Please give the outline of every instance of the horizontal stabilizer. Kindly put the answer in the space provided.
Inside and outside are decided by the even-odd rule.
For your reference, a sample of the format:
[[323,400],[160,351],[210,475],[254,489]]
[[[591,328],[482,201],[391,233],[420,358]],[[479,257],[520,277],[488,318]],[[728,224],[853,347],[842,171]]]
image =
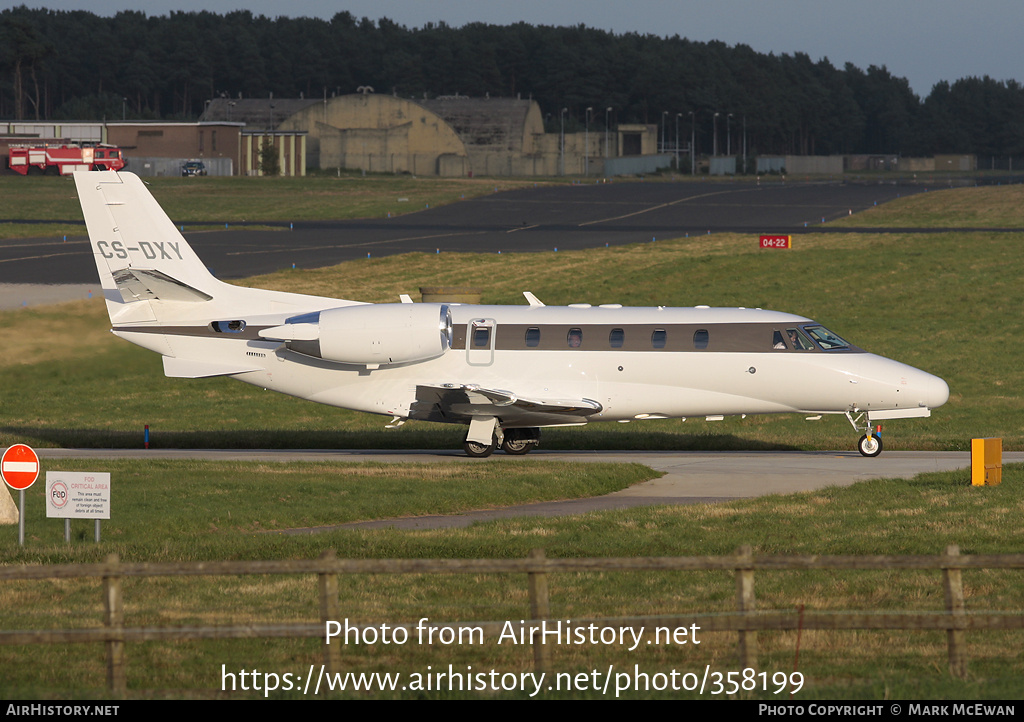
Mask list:
[[212,296],[189,286],[159,271],[135,268],[126,268],[112,272],[113,280],[125,303],[141,300],[156,300],[198,302],[211,300]]
[[165,376],[180,378],[201,378],[232,375],[263,370],[258,367],[227,364],[212,362],[164,356],[163,361]]

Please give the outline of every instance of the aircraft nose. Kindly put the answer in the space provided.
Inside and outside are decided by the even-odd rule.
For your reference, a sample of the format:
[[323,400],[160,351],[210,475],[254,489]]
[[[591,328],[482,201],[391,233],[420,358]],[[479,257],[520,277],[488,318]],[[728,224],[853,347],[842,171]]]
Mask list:
[[912,383],[920,398],[920,403],[929,408],[933,409],[941,406],[947,402],[949,395],[949,388],[947,383],[943,379],[919,370],[919,377],[915,378]]
[[867,355],[863,360],[861,382],[865,383],[869,393],[861,393],[858,398],[858,403],[862,403],[861,398],[871,400],[869,408],[879,404],[879,408],[902,408],[913,407],[933,409],[941,406],[947,402],[949,395],[949,387],[943,379],[917,368],[887,358]]

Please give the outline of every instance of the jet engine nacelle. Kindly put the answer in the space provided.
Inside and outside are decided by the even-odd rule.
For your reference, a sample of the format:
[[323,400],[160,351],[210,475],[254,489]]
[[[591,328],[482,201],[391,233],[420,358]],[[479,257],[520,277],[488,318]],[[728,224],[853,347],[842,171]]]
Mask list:
[[426,361],[441,356],[452,346],[452,322],[449,307],[445,304],[416,304],[400,303],[355,305],[330,309],[289,319],[285,325],[261,331],[261,337],[283,341],[290,350],[309,356],[339,363],[363,365],[370,367]]

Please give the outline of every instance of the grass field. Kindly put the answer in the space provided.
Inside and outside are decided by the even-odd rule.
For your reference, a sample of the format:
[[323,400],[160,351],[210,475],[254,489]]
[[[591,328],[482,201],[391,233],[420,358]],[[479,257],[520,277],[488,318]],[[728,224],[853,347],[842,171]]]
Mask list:
[[[1007,466],[1001,487],[971,489],[965,472],[866,482],[847,488],[711,505],[651,507],[554,519],[528,518],[431,531],[339,530],[313,536],[274,535],[284,528],[607,493],[650,476],[647,469],[537,464],[497,458],[448,466],[304,465],[110,462],[115,509],[100,545],[91,544],[91,524],[77,521],[71,546],[61,543],[61,523],[43,519],[40,483],[30,491],[26,549],[17,548],[12,527],[0,534],[0,564],[97,561],[114,551],[127,561],[314,558],[327,548],[349,558],[518,558],[541,546],[550,557],[728,554],[749,543],[757,554],[937,554],[953,542],[967,554],[1024,552],[1019,526],[1024,468]],[[886,424],[886,448],[966,449],[972,436],[1002,436],[1005,449],[1023,449],[1022,377],[1013,312],[1023,303],[1020,233],[798,235],[792,252],[758,252],[756,238],[728,234],[574,253],[536,254],[405,256],[251,279],[246,284],[373,301],[391,300],[422,285],[480,285],[488,302],[517,303],[528,289],[547,302],[761,306],[814,317],[860,346],[938,374],[950,383],[951,399],[930,418]],[[0,313],[6,332],[0,445],[22,440],[40,446],[140,446],[146,422],[158,446],[259,447],[456,447],[462,430],[414,423],[385,432],[384,419],[310,404],[224,380],[183,381],[163,378],[158,356],[113,338],[100,301]],[[808,681],[795,699],[1019,699],[1024,693],[1021,634],[968,632],[968,680],[953,681],[946,670],[944,633],[803,632],[798,666]],[[316,619],[316,581],[308,577],[126,580],[127,624],[235,623]],[[342,579],[344,615],[366,623],[527,618],[526,580],[511,574],[429,578],[380,576]],[[856,436],[844,419],[749,417],[716,423],[665,421],[601,425],[544,434],[545,448],[851,448]],[[129,696],[216,697],[221,668],[300,673],[319,660],[318,641],[244,640],[129,645]],[[732,574],[603,574],[561,574],[551,581],[555,617],[729,611],[735,603]],[[783,573],[757,576],[758,609],[882,610],[943,609],[943,594],[938,573]],[[104,697],[101,645],[62,645],[50,647],[0,647],[0,695],[7,699]],[[103,612],[98,582],[64,580],[5,584],[0,593],[0,628],[96,627]],[[607,644],[559,649],[555,668],[573,672],[639,665],[645,673],[737,668],[733,635],[720,634],[698,646],[654,648],[632,653]],[[345,648],[347,670],[422,672],[429,666],[524,671],[532,666],[529,648],[395,648]],[[1024,227],[1013,186],[983,198],[972,189],[926,193],[879,208],[880,225],[948,225],[969,206],[992,227]],[[999,610],[1019,616],[1024,587],[1020,573],[965,572],[967,610]],[[761,669],[790,672],[796,660],[796,634],[759,634]],[[47,463],[47,469],[86,469],[84,462]]]
[[1011,186],[992,185],[961,189],[954,192],[942,191],[933,191],[872,208],[856,215],[842,219],[831,225],[862,227],[971,228],[1024,228],[1024,185]]
[[[726,555],[749,543],[757,554],[938,554],[951,542],[970,555],[1022,552],[1017,524],[1024,509],[1018,486],[1024,479],[1024,467],[1006,467],[1002,486],[977,489],[968,485],[966,472],[927,474],[912,480],[877,480],[850,487],[712,505],[649,507],[557,518],[526,518],[429,531],[339,530],[311,536],[274,535],[277,529],[394,513],[450,510],[485,503],[600,493],[647,477],[643,468],[564,464],[538,465],[496,458],[484,464],[466,461],[453,466],[300,465],[110,462],[115,517],[104,524],[104,543],[92,544],[90,522],[74,522],[73,545],[61,543],[61,522],[42,518],[42,499],[31,499],[27,548],[3,547],[3,564],[101,561],[111,551],[125,561],[175,562],[226,559],[310,559],[331,548],[344,558],[521,558],[541,546],[549,557]],[[1018,699],[1024,690],[1020,633],[968,632],[968,679],[952,680],[946,670],[943,632],[804,632],[799,641],[799,670],[807,680],[795,699]],[[124,581],[127,626],[299,622],[317,620],[316,580],[309,576],[171,578]],[[425,616],[434,621],[517,621],[529,615],[525,575],[472,574],[447,576],[346,575],[339,579],[343,614],[355,624],[411,623]],[[128,644],[130,696],[150,696],[149,688],[174,697],[217,697],[221,667],[299,674],[321,659],[317,641],[243,640]],[[721,612],[734,609],[735,582],[731,572],[555,574],[551,580],[552,614],[558,619]],[[758,572],[756,584],[757,609],[886,612],[944,609],[940,573],[910,572]],[[0,693],[6,698],[104,696],[101,644],[0,648]],[[700,646],[658,645],[630,652],[616,645],[559,646],[554,652],[554,669],[572,672],[640,667],[647,674],[737,669],[734,634],[706,633]],[[346,671],[411,673],[453,666],[516,672],[531,670],[531,649],[491,641],[474,647],[347,645],[342,654]],[[0,591],[0,628],[95,627],[103,616],[99,580],[5,583]],[[1019,612],[1024,585],[1021,572],[969,571],[963,574],[968,610]],[[760,670],[793,672],[798,643],[796,633],[759,633]],[[352,696],[444,697],[477,695],[409,693]],[[51,463],[54,469],[88,470],[86,462]],[[552,698],[604,696],[599,693],[544,693]],[[625,696],[694,697],[698,694],[651,694]],[[771,692],[740,696],[773,699]]]

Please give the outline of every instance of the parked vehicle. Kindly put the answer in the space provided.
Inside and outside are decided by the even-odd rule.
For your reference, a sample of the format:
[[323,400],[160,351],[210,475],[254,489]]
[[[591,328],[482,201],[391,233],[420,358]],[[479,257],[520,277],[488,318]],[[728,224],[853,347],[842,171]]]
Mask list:
[[122,149],[109,145],[84,146],[73,144],[44,144],[28,144],[10,147],[8,162],[9,168],[22,175],[37,174],[68,175],[76,171],[103,170],[122,170],[125,165]]
[[207,176],[207,170],[204,163],[200,161],[188,161],[182,165],[181,175],[184,177],[189,176]]

